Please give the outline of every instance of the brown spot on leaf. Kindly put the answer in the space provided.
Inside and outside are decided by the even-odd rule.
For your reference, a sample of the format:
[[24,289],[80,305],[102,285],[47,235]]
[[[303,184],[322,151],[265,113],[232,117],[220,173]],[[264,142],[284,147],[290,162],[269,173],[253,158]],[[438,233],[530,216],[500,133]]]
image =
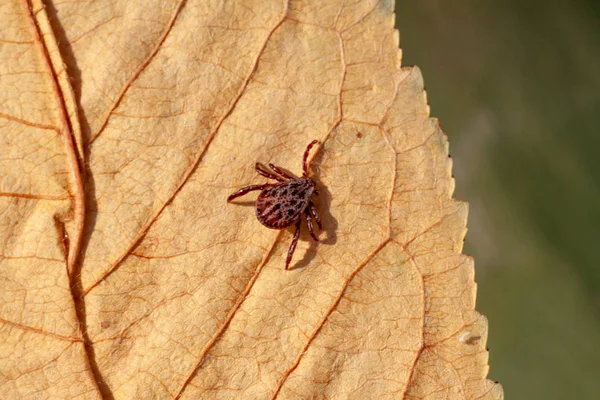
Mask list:
[[481,337],[479,336],[472,336],[467,339],[466,339],[465,343],[467,343],[469,345],[474,345],[479,341]]

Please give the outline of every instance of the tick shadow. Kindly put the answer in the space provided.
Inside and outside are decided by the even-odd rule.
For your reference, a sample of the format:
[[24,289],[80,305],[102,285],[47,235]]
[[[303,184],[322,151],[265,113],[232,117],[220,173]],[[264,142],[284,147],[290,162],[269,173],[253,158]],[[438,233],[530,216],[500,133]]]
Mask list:
[[310,242],[309,248],[306,251],[303,258],[294,263],[290,266],[289,270],[304,268],[316,257],[319,245],[334,245],[338,242],[336,233],[338,226],[338,221],[331,215],[330,210],[333,196],[327,187],[319,181],[320,167],[324,152],[320,150],[314,159],[311,166],[312,174],[317,183],[317,189],[320,195],[312,197],[316,209],[321,219],[323,228],[322,231],[317,231],[317,236],[321,241],[315,242],[310,235],[305,220],[302,224],[300,240]]

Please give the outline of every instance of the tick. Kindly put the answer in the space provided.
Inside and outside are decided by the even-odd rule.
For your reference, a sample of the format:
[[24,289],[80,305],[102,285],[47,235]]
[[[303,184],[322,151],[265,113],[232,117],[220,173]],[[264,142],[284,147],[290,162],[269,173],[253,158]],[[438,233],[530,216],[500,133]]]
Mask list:
[[321,230],[322,228],[321,221],[312,200],[313,194],[318,195],[315,180],[309,177],[309,165],[307,161],[311,148],[319,141],[313,140],[306,148],[303,158],[303,175],[299,178],[292,176],[280,168],[272,164],[268,164],[269,169],[257,162],[255,168],[257,173],[269,179],[277,181],[277,183],[270,183],[258,185],[253,185],[241,188],[229,196],[226,200],[229,202],[252,191],[261,191],[256,201],[256,216],[259,222],[270,229],[283,229],[294,224],[296,228],[286,259],[285,269],[288,270],[291,261],[299,239],[301,227],[302,215],[306,216],[307,225],[310,235],[315,241],[319,241],[314,230],[313,219]]

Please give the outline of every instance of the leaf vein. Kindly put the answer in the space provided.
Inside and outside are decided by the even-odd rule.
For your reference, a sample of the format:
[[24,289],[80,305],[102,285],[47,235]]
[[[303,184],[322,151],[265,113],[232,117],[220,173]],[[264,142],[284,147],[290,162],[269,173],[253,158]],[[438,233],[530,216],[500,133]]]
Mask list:
[[0,192],[0,197],[9,197],[29,199],[45,200],[54,201],[60,201],[69,200],[71,197],[63,196],[57,196],[38,194],[17,193],[13,192]]
[[[80,255],[85,219],[86,205],[81,170],[83,162],[78,152],[63,90],[71,91],[67,80],[66,87],[61,87],[55,65],[50,55],[49,46],[58,53],[57,57],[61,57],[56,40],[43,4],[38,10],[34,10],[32,0],[22,0],[21,4],[26,18],[30,26],[33,39],[39,50],[42,63],[44,67],[54,94],[59,119],[61,126],[58,130],[64,146],[66,162],[70,177],[72,208],[70,217],[72,230],[68,233],[62,220],[61,223],[64,234],[69,234],[69,246],[66,250],[66,269],[71,286],[71,290],[78,331],[84,344],[85,360],[84,368],[89,371],[90,379],[99,396],[103,397],[97,382],[102,382],[102,377],[94,364],[91,349],[86,344],[86,332],[82,328],[85,318],[81,315],[79,306],[80,300],[78,285],[73,284]],[[59,58],[57,67],[62,67],[63,63]]]
[[312,343],[327,321],[329,317],[337,307],[344,295],[350,283],[354,278],[387,244],[391,242],[391,238],[388,238],[379,244],[375,250],[371,252],[364,261],[360,263],[358,267],[348,276],[343,285],[335,300],[327,311],[299,354],[294,364],[288,369],[279,382],[271,399],[271,400],[275,400],[280,392],[286,380],[299,365],[304,355]]
[[59,340],[73,342],[79,342],[83,343],[84,342],[83,338],[73,337],[66,336],[50,332],[45,331],[41,329],[28,326],[0,318],[0,323],[16,328],[21,330],[38,334],[54,338]]
[[25,120],[17,117],[2,113],[0,113],[0,118],[11,121],[19,123],[24,125],[38,128],[46,130],[51,130],[57,132],[55,133],[59,133],[59,129],[58,128],[51,125],[42,124],[30,121]]
[[110,118],[133,83],[148,66],[154,57],[158,52],[172,29],[178,16],[186,1],[187,0],[180,0],[163,33],[152,51],[126,83],[114,102],[111,108],[108,112],[98,130],[95,134],[91,135],[88,146],[89,148],[93,143],[101,134],[107,125]]
[[[54,93],[60,121],[62,126],[59,131],[64,143],[68,167],[71,174],[72,185],[75,192],[72,197],[73,201],[73,219],[74,231],[70,240],[71,247],[67,256],[67,269],[70,276],[73,274],[79,255],[84,224],[85,214],[85,203],[83,187],[83,182],[81,177],[80,162],[76,149],[63,94],[45,42],[42,36],[41,28],[37,22],[36,17],[39,11],[34,14],[33,7],[30,0],[23,0],[22,4],[28,17],[34,39],[39,48],[44,66]],[[44,35],[51,40],[55,37],[52,35]],[[41,13],[44,18],[46,13]]]
[[282,231],[279,231],[269,250],[259,264],[244,290],[238,298],[226,317],[222,324],[209,341],[201,352],[199,357],[193,368],[191,370],[174,397],[175,400],[179,398],[200,367],[206,355],[226,330],[239,309],[249,294],[262,270],[266,264],[280,236]]
[[283,22],[287,13],[287,4],[282,16],[278,22],[270,31],[256,57],[253,66],[242,84],[238,92],[223,115],[214,127],[203,148],[198,154],[193,162],[184,173],[181,181],[169,196],[163,204],[143,227],[135,237],[122,255],[113,263],[111,267],[101,275],[98,279],[83,290],[82,295],[85,296],[101,282],[114,272],[123,261],[144,236],[166,208],[180,191],[200,163],[206,153],[214,138],[220,129],[224,121],[230,116],[238,102],[243,95],[248,85],[258,66],[259,61],[272,35]]

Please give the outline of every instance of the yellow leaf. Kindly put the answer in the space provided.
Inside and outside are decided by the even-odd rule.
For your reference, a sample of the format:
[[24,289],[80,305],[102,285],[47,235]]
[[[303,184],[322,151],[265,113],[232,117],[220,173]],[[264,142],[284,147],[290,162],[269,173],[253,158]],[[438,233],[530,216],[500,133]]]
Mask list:
[[[0,398],[227,399],[349,398],[358,399],[500,399],[502,387],[487,380],[486,319],[474,311],[475,293],[472,259],[461,254],[468,206],[451,198],[453,186],[447,139],[429,113],[419,69],[402,67],[391,1],[188,1],[76,1],[8,0],[0,6]],[[265,181],[253,171],[255,161],[272,162],[299,173],[302,150],[313,138],[322,142],[311,161],[321,192],[317,206],[325,225],[318,246],[303,232],[290,272],[283,265],[293,231],[271,231],[258,224],[252,207],[225,203],[228,195],[241,186]]]

